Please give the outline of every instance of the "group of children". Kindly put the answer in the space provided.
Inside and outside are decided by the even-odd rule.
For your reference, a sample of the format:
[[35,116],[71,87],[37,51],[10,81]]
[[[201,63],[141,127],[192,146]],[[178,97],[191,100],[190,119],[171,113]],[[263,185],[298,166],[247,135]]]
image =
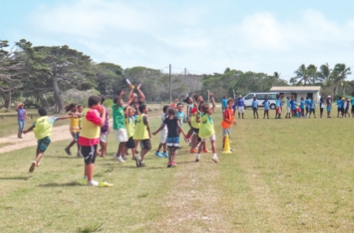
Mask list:
[[[316,117],[316,103],[313,97],[301,97],[300,102],[301,103],[297,103],[294,95],[286,97],[286,114],[285,118],[290,119],[290,118],[305,117],[311,118],[312,114],[315,119]],[[354,117],[354,97],[351,99],[347,99],[343,98],[339,98],[336,102],[337,106],[337,117],[343,118],[349,116],[350,118],[349,108],[351,104],[352,108],[352,117]],[[318,104],[320,112],[320,118],[322,118],[325,106],[327,111],[327,118],[331,118],[332,98],[329,94],[325,102],[323,97],[321,97]],[[275,119],[281,119],[282,108],[284,103],[282,94],[278,94],[276,98],[275,103]],[[238,108],[238,116],[240,119],[240,114],[244,120],[244,102],[241,95],[234,103],[233,108],[235,113]],[[255,96],[252,101],[252,105],[253,115],[254,119],[259,118],[258,113],[258,109],[259,103]],[[264,107],[264,111],[263,120],[266,116],[269,120],[269,113],[270,103],[266,97],[262,104]],[[223,100],[223,108],[225,108],[225,104]]]
[[[161,118],[162,124],[156,131],[152,132],[150,128],[148,114],[148,109],[146,104],[144,104],[145,98],[138,85],[137,90],[140,95],[140,102],[137,95],[134,91],[134,86],[130,85],[130,90],[124,103],[125,92],[123,91],[114,100],[112,108],[113,127],[118,143],[117,151],[113,157],[120,162],[125,162],[129,149],[131,149],[132,157],[135,162],[137,167],[145,167],[144,157],[152,149],[151,136],[160,133],[160,143],[155,155],[159,157],[168,157],[167,167],[176,167],[176,160],[177,150],[180,149],[180,133],[191,147],[190,153],[198,153],[194,161],[199,162],[201,157],[201,152],[209,152],[206,148],[206,139],[210,140],[213,154],[212,159],[215,163],[219,162],[216,150],[216,138],[212,116],[216,106],[213,94],[210,93],[212,108],[203,100],[202,96],[197,95],[193,96],[196,102],[194,103],[193,98],[189,97],[184,100],[187,104],[187,108],[186,115],[183,111],[184,107],[182,103],[173,103],[169,106],[164,106]],[[90,96],[88,100],[88,107],[84,109],[79,105],[75,104],[68,105],[65,109],[69,114],[64,117],[49,117],[45,108],[41,107],[38,111],[40,116],[31,127],[23,132],[26,133],[33,130],[38,141],[36,156],[36,160],[32,162],[29,171],[33,172],[35,168],[39,166],[41,157],[48,147],[51,141],[52,128],[55,120],[70,119],[70,132],[73,138],[69,145],[64,149],[67,154],[71,155],[71,147],[77,144],[77,157],[84,157],[84,178],[89,186],[96,186],[100,185],[111,186],[111,184],[105,182],[100,184],[93,179],[93,175],[95,160],[97,155],[105,157],[107,150],[107,139],[109,131],[109,119],[107,107],[103,106],[104,97],[96,96]],[[223,119],[222,123],[223,131],[223,137],[231,133],[231,124],[236,124],[234,117],[234,112],[232,107],[234,103],[233,98],[227,101],[228,108],[223,110]],[[182,128],[182,125],[187,122],[191,128],[186,134]],[[140,154],[138,150],[138,144],[140,144]],[[162,153],[159,152],[163,149]]]

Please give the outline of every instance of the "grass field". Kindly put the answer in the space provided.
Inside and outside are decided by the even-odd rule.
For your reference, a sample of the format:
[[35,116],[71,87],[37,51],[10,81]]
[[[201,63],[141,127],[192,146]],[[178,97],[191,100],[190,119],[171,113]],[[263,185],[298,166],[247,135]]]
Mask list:
[[[237,126],[233,127],[231,147],[237,150],[231,154],[222,154],[220,139],[221,131],[219,127],[221,118],[220,112],[215,113],[214,119],[217,136],[217,144],[220,163],[216,164],[211,161],[211,154],[203,154],[200,163],[194,163],[195,156],[187,152],[188,148],[183,141],[177,160],[177,168],[166,169],[167,160],[153,156],[154,150],[149,153],[146,159],[147,168],[136,168],[134,163],[130,158],[125,164],[120,164],[111,158],[116,148],[116,142],[112,132],[109,138],[109,155],[105,159],[97,158],[94,178],[99,181],[105,181],[115,184],[110,188],[88,187],[79,183],[83,175],[83,159],[66,156],[63,149],[69,142],[58,142],[51,144],[42,161],[42,165],[31,174],[27,172],[31,162],[34,158],[34,147],[0,155],[0,178],[2,186],[0,190],[0,232],[91,232],[95,230],[103,232],[354,232],[354,202],[353,195],[354,173],[354,160],[351,142],[353,118],[341,119],[310,119],[254,120],[251,116],[251,111],[246,110],[246,119],[237,121]],[[159,126],[159,118],[151,119],[152,130]],[[153,148],[157,148],[159,136],[154,136],[153,141]]]

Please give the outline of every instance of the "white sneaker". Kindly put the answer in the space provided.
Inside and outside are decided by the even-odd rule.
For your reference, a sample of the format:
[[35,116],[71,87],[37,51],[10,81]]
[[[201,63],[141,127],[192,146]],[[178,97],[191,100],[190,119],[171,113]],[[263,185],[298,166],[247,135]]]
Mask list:
[[213,157],[212,160],[213,161],[216,163],[220,162],[219,161],[217,157]]
[[197,155],[196,158],[196,160],[194,161],[199,162],[200,158],[200,155]]
[[124,163],[125,161],[122,156],[118,156],[120,157],[116,157],[116,160],[120,162],[120,163]]
[[94,180],[92,180],[88,182],[87,185],[88,186],[98,186],[99,184],[100,183]]

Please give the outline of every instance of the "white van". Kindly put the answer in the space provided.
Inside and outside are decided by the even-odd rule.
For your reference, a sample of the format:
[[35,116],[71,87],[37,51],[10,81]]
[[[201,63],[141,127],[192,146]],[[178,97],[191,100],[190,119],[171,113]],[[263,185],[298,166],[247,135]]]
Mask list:
[[276,96],[280,93],[276,92],[255,92],[253,93],[249,93],[243,97],[245,108],[247,107],[251,107],[252,105],[252,101],[255,96],[258,101],[258,105],[259,107],[263,107],[263,103],[266,97],[270,103],[270,109],[273,109],[273,111],[276,107],[276,103],[275,105]]

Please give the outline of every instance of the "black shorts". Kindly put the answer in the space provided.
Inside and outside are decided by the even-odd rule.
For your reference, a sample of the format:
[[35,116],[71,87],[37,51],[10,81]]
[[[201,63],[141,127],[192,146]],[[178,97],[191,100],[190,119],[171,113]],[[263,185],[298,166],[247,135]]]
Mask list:
[[195,128],[192,127],[193,132],[197,135],[199,134],[199,129]]
[[252,107],[253,112],[257,112],[258,109],[253,107],[253,109]]
[[80,149],[82,156],[83,154],[84,160],[86,165],[93,164],[95,163],[96,155],[97,145],[92,145],[94,146],[81,146]]
[[135,148],[135,140],[134,142],[133,137],[130,137],[128,141],[126,142],[125,147],[129,149]]
[[144,140],[140,140],[140,145],[141,149],[144,149],[149,150],[153,147],[151,145],[151,141],[150,139],[146,139]]
[[351,110],[353,113],[354,109],[354,105],[352,105],[352,108]]

